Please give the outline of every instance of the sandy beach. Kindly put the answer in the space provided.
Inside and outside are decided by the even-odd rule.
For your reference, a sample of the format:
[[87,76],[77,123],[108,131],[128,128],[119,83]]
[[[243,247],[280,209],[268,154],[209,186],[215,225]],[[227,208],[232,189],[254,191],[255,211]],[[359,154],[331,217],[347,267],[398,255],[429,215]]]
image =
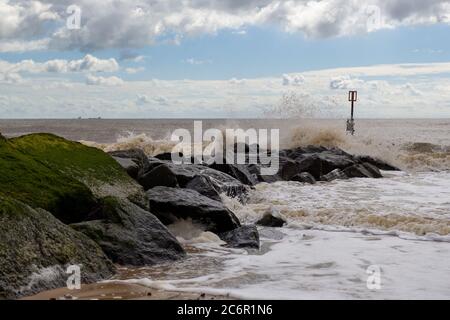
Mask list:
[[119,282],[110,282],[90,284],[83,284],[79,290],[70,290],[66,288],[61,288],[53,290],[42,292],[38,294],[20,299],[23,300],[224,300],[228,297],[194,293],[175,292],[151,289],[142,285]]

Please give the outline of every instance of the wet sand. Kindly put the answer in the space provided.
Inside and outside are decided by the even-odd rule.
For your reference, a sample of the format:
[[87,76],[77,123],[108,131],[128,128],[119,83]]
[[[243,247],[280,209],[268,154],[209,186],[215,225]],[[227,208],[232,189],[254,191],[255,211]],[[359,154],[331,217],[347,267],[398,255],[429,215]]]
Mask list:
[[153,289],[137,284],[131,284],[120,282],[108,282],[104,283],[99,283],[82,285],[80,290],[70,290],[66,288],[61,288],[42,292],[38,294],[20,299],[23,300],[226,300],[226,297],[195,293],[175,292],[165,291]]

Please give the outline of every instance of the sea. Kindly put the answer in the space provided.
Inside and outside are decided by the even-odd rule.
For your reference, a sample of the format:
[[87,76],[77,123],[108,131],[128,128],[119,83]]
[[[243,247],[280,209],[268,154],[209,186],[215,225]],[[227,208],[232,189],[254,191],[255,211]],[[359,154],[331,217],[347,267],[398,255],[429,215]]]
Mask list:
[[[281,149],[309,145],[321,145],[341,148],[350,153],[377,157],[401,168],[398,172],[383,172],[384,179],[361,179],[339,180],[311,185],[294,182],[261,183],[251,190],[249,200],[245,205],[223,195],[223,202],[245,223],[252,224],[268,212],[284,217],[288,223],[284,228],[260,228],[261,250],[230,249],[225,247],[217,235],[207,232],[191,221],[180,221],[168,227],[185,246],[188,253],[187,258],[179,262],[139,268],[121,268],[113,280],[139,284],[153,288],[172,291],[205,293],[241,299],[450,299],[450,119],[384,119],[356,120],[356,135],[346,135],[345,120],[323,119],[202,119],[203,128],[232,129],[279,129]],[[149,156],[172,150],[175,142],[170,139],[175,129],[194,130],[194,119],[127,120],[91,119],[53,120],[0,120],[0,133],[9,137],[38,132],[49,132],[108,151],[137,147],[143,149]]]

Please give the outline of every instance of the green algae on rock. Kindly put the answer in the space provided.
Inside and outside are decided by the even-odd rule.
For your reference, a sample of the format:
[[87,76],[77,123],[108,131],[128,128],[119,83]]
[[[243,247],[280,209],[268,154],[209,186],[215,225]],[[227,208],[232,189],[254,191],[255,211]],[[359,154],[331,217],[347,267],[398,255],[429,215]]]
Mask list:
[[54,214],[57,218],[66,223],[73,223],[86,220],[90,213],[98,208],[97,198],[108,196],[114,196],[122,198],[128,198],[146,207],[145,195],[139,185],[131,179],[115,160],[100,150],[93,148],[49,134],[32,134],[16,138],[5,140],[0,140],[0,195],[5,195],[28,204],[34,208],[42,208]]
[[70,265],[79,265],[81,269],[81,278],[84,283],[92,283],[112,276],[114,267],[96,243],[83,234],[76,231],[59,221],[51,214],[42,209],[34,209],[20,202],[4,196],[0,196],[0,298],[15,298],[25,295],[29,295],[44,290],[65,286],[67,280],[66,267]]

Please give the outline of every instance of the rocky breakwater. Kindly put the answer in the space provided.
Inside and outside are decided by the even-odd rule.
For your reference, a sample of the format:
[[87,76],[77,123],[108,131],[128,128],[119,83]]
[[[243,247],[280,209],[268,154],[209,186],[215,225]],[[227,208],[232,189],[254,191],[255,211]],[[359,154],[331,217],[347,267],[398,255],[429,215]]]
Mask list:
[[[279,170],[275,175],[265,176],[261,174],[263,165],[259,162],[250,164],[249,159],[255,156],[251,150],[259,150],[258,146],[245,146],[244,151],[247,164],[228,163],[225,156],[222,162],[173,164],[171,154],[163,154],[148,158],[143,151],[135,149],[110,152],[111,156],[138,182],[145,188],[151,211],[167,226],[182,220],[189,219],[203,226],[204,230],[214,232],[231,247],[246,248],[259,248],[259,237],[256,225],[242,225],[234,213],[223,204],[221,194],[236,198],[245,205],[248,191],[258,183],[284,181],[296,181],[302,183],[324,183],[337,179],[364,178],[382,178],[381,170],[399,170],[383,161],[366,156],[362,157],[354,156],[340,149],[311,146],[279,151]],[[281,227],[286,223],[281,217],[265,216],[257,223],[264,226]],[[178,158],[183,155],[176,154],[174,158]]]
[[[259,235],[256,225],[242,225],[235,213],[222,202],[222,195],[235,198],[243,204],[248,200],[248,191],[258,183],[288,180],[303,183],[325,183],[334,179],[367,178],[382,178],[380,170],[397,169],[377,159],[353,156],[342,150],[314,146],[279,151],[279,171],[274,175],[264,177],[261,163],[249,164],[220,163],[174,164],[169,153],[150,157],[139,149],[117,151],[109,153],[49,134],[33,134],[11,139],[0,138],[0,298],[15,298],[66,285],[66,268],[71,265],[80,265],[82,282],[87,283],[105,279],[113,275],[116,265],[135,266],[151,265],[184,258],[186,252],[166,226],[188,219],[203,227],[204,231],[215,232],[229,247],[259,249]],[[265,216],[257,223],[266,226],[281,227],[286,223],[281,217]],[[250,159],[253,148],[245,146],[245,158]]]
[[185,257],[184,250],[167,228],[149,211],[148,199],[142,187],[109,155],[99,150],[49,134],[33,134],[11,139],[0,139],[0,298],[16,298],[49,289],[65,286],[68,277],[67,266],[76,265],[80,267],[82,282],[89,283],[108,278],[114,274],[115,264],[138,266],[175,260]]

